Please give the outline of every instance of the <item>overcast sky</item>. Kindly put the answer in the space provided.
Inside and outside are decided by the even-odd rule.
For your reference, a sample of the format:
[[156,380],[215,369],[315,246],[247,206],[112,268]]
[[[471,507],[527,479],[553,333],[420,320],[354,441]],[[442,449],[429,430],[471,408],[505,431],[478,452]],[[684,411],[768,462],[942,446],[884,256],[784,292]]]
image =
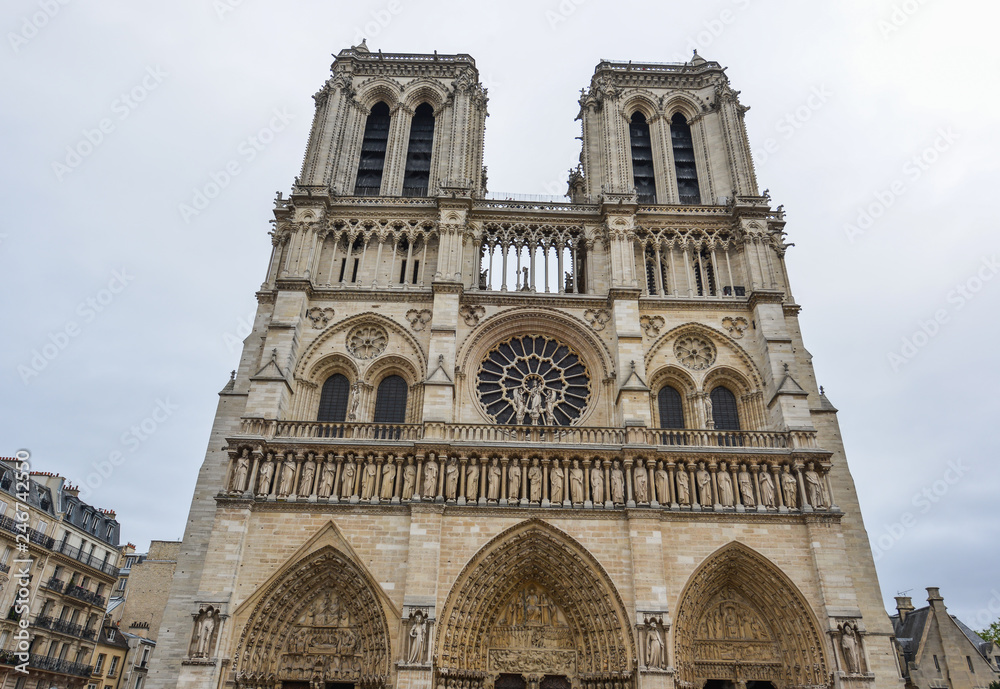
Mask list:
[[[117,511],[124,538],[146,549],[150,539],[180,539],[220,391],[235,367],[268,260],[272,198],[299,174],[316,92],[328,76],[332,54],[367,37],[373,51],[471,53],[490,92],[485,151],[491,191],[559,194],[579,154],[578,95],[600,59],[678,62],[698,52],[723,64],[748,111],[746,119],[760,183],[788,213],[789,272],[818,379],[837,408],[887,604],[898,591],[910,591],[920,606],[927,586],[939,586],[951,610],[977,629],[1000,614],[1000,523],[996,508],[1000,469],[995,445],[1000,252],[995,210],[998,176],[998,55],[995,38],[1000,9],[996,3],[877,0],[819,3],[740,0],[641,3],[600,0],[277,2],[226,0],[185,2],[6,0],[0,10],[2,189],[5,201],[0,230],[1,312],[5,333],[0,360],[0,455],[29,448],[36,469],[58,472],[89,489],[88,501]],[[182,207],[232,162],[238,170],[218,196],[193,215]],[[100,474],[116,451],[122,458],[106,478]]]

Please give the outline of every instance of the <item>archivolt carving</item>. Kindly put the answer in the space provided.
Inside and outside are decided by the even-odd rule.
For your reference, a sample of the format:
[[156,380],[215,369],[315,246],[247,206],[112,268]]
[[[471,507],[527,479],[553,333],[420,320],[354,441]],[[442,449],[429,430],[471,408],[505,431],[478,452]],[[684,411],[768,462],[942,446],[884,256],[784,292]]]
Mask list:
[[[387,317],[373,312],[365,312],[345,319],[328,327],[305,349],[296,366],[295,377],[307,378],[306,371],[314,367],[315,360],[329,352],[338,349],[331,344],[331,339],[338,334],[361,324],[382,326],[390,335],[390,345],[393,338],[398,338],[410,346],[410,353],[403,350],[394,350],[409,354],[413,357],[413,364],[419,368],[419,380],[426,378],[426,362],[423,350],[412,334]],[[395,351],[391,348],[387,351]]]
[[399,97],[403,87],[396,81],[382,76],[378,76],[367,80],[358,85],[356,100],[363,106],[366,111],[370,111],[372,107],[380,101],[386,102],[390,109],[394,109],[399,102]]
[[719,361],[723,350],[727,350],[737,357],[744,368],[743,372],[750,381],[752,387],[758,389],[763,387],[762,378],[750,355],[735,341],[719,331],[699,323],[691,322],[676,327],[661,335],[648,349],[645,357],[646,369],[652,370],[657,355],[664,346],[677,340],[684,336],[692,336],[699,335],[713,343],[719,350]]
[[608,574],[586,549],[569,536],[541,520],[528,520],[500,534],[480,550],[463,569],[446,601],[436,652],[443,672],[495,671],[544,672],[559,674],[629,673],[633,667],[633,631],[623,604]]
[[746,546],[734,542],[724,547],[708,558],[693,575],[683,591],[677,610],[674,656],[680,687],[699,687],[707,679],[729,679],[735,682],[770,681],[780,688],[826,686],[828,678],[826,649],[815,615],[798,589],[775,565]]

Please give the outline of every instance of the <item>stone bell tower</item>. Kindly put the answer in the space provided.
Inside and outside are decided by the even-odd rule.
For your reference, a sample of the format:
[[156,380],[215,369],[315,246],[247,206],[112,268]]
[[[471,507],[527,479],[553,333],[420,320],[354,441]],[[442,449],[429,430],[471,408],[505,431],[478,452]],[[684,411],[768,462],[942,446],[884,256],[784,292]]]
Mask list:
[[199,478],[149,678],[149,687],[288,689],[898,689],[900,681],[871,555],[833,407],[817,385],[786,274],[785,214],[757,189],[739,101],[721,66],[696,56],[683,65],[601,61],[580,100],[584,147],[566,197],[540,201],[489,198],[481,171],[486,95],[469,55],[374,53],[363,45],[339,52],[321,91],[302,169],[289,195],[275,198],[271,256],[239,367],[224,389]]

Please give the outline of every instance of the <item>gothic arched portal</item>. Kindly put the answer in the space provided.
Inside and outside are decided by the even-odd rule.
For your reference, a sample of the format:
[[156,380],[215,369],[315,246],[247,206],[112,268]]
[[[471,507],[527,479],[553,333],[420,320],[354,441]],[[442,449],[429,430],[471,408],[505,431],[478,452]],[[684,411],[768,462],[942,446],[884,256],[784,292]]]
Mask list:
[[691,689],[712,688],[720,682],[735,683],[771,682],[778,689],[792,689],[827,686],[829,680],[824,642],[815,617],[804,597],[793,583],[771,562],[745,545],[734,542],[720,549],[706,560],[692,576],[681,595],[675,623],[675,657],[679,686]]
[[576,679],[572,686],[585,687],[603,685],[620,688],[631,684],[633,663],[633,633],[626,610],[608,574],[587,550],[567,534],[542,521],[530,519],[496,536],[469,561],[456,581],[444,607],[437,644],[438,686],[451,686],[458,679],[472,687],[504,686],[517,678],[550,678],[549,683]]

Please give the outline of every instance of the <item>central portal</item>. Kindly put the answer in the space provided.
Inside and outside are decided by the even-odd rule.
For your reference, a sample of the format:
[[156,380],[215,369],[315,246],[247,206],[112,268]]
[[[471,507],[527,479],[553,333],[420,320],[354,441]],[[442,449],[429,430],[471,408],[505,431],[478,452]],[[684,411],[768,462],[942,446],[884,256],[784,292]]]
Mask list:
[[[542,674],[555,677],[575,676],[578,662],[572,634],[564,614],[546,588],[536,582],[527,582],[517,589],[501,607],[497,621],[490,632],[488,643],[488,670],[503,674],[518,673],[526,675]],[[547,689],[559,689],[558,684],[551,684]]]

